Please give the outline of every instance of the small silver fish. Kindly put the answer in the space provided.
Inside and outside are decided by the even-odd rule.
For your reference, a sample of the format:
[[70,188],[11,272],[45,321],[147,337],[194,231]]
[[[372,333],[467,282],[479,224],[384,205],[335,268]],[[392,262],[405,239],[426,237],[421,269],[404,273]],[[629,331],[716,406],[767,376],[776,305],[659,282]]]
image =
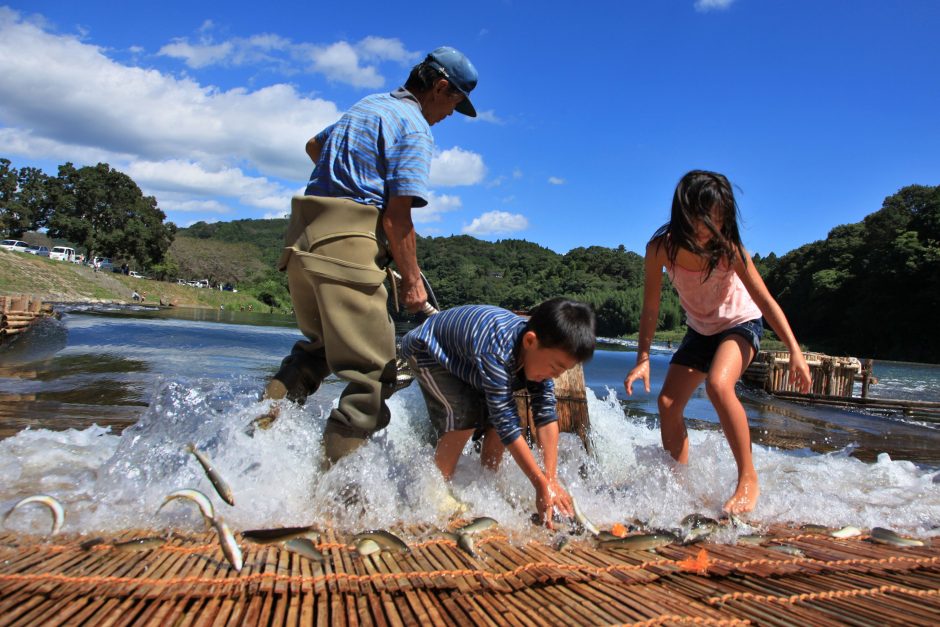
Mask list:
[[858,528],[854,526],[848,525],[850,526],[845,526],[837,530],[831,531],[829,535],[833,537],[842,539],[847,538],[858,536],[862,534],[862,531]]
[[745,534],[738,536],[737,543],[750,546],[760,546],[768,540],[767,536],[760,534]]
[[791,545],[785,544],[776,544],[774,545],[770,545],[766,547],[767,549],[779,552],[785,553],[785,554],[797,557],[806,557],[803,551],[797,547]]
[[300,537],[296,537],[284,542],[284,548],[288,551],[302,556],[309,560],[317,562],[323,562],[324,556],[309,538]]
[[892,530],[879,527],[871,528],[870,536],[872,540],[877,543],[886,544],[902,547],[917,547],[924,546],[923,542],[918,540],[902,537]]
[[688,527],[688,531],[684,532],[682,539],[683,544],[690,544],[701,540],[709,536],[717,530],[719,526],[719,521],[697,513],[685,517],[681,522],[683,527]]
[[360,540],[368,539],[378,544],[384,550],[388,550],[402,552],[409,552],[410,550],[407,544],[397,536],[385,530],[373,530],[356,534],[353,538],[353,543],[358,545]]
[[206,495],[197,490],[188,488],[174,491],[166,496],[157,511],[158,512],[167,504],[176,499],[186,499],[196,503],[203,517],[207,524],[211,524],[215,517],[213,505]]
[[112,544],[113,549],[128,552],[134,552],[147,551],[155,549],[166,544],[166,539],[158,537],[140,537],[125,541],[119,542]]
[[457,546],[473,557],[479,557],[475,551],[474,541],[470,535],[466,533],[459,533],[457,541]]
[[800,527],[800,529],[808,533],[825,534],[829,534],[829,528],[823,525],[813,524],[805,524]]
[[565,549],[569,544],[572,538],[571,534],[562,532],[556,535],[552,542],[553,549],[557,551],[561,551]]
[[216,517],[213,522],[216,531],[218,536],[222,551],[224,555],[232,567],[238,572],[242,571],[243,563],[242,554],[233,534],[221,517]]
[[601,542],[619,539],[622,536],[618,536],[610,532],[605,530],[601,530],[594,538],[599,542]]
[[674,535],[667,532],[659,532],[661,533],[641,534],[627,536],[613,540],[600,541],[599,546],[603,548],[625,548],[633,550],[650,550],[676,543],[680,540]]
[[221,498],[231,506],[235,505],[234,497],[231,489],[221,476],[216,472],[208,458],[191,443],[186,445],[186,450],[194,455],[201,465],[212,484]]
[[288,541],[297,538],[311,539],[315,542],[319,541],[320,534],[314,530],[310,525],[305,527],[288,527],[272,529],[264,529],[246,530],[241,532],[242,537],[252,542],[259,544],[271,544]]
[[477,517],[467,524],[457,530],[461,534],[466,534],[477,533],[499,525],[499,524],[495,519],[488,517]]
[[64,521],[64,509],[61,503],[52,496],[44,494],[38,494],[23,498],[14,505],[5,515],[3,519],[4,524],[13,512],[18,508],[24,505],[32,503],[39,503],[44,505],[49,508],[53,516],[53,521],[51,533],[53,535],[59,532]]
[[592,522],[587,519],[578,505],[576,500],[572,495],[571,500],[574,511],[576,521],[587,531],[595,537],[599,535],[600,531]]
[[382,547],[375,540],[368,538],[362,538],[355,541],[355,548],[357,553],[362,557],[364,557],[381,551]]

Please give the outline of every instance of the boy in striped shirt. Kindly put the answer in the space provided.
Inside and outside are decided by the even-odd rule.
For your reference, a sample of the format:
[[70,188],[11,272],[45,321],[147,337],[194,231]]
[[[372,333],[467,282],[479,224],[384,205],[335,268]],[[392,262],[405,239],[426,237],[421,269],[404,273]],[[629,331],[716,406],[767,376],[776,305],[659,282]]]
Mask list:
[[[402,338],[401,353],[415,371],[438,439],[434,461],[447,481],[451,479],[464,446],[477,429],[485,430],[481,463],[495,471],[506,447],[535,489],[537,511],[550,528],[553,508],[563,515],[574,516],[571,498],[556,479],[558,431],[553,379],[578,364],[591,358],[595,347],[595,316],[589,305],[562,298],[555,298],[544,302],[531,311],[528,319],[501,308],[487,305],[470,305],[453,308],[434,315]],[[524,387],[530,392],[538,442],[543,454],[544,472],[538,465],[522,434],[514,391]]]

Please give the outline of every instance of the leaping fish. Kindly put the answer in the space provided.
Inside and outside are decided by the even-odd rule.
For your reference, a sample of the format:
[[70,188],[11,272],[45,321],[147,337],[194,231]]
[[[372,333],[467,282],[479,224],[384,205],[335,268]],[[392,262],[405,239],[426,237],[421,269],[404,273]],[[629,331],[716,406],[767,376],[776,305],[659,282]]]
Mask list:
[[194,455],[201,465],[212,484],[221,498],[231,506],[235,505],[234,497],[231,489],[221,476],[217,472],[213,467],[209,459],[191,443],[186,445],[186,450]]
[[197,504],[207,526],[211,524],[215,517],[213,505],[206,495],[199,491],[194,489],[180,489],[167,495],[157,511],[158,512],[166,505],[174,499],[187,499],[192,501]]
[[222,551],[224,555],[232,567],[238,572],[242,571],[243,563],[242,554],[233,534],[221,517],[214,518],[213,523],[218,536]]
[[457,529],[458,534],[467,534],[480,532],[498,525],[498,523],[495,519],[488,517],[476,517],[469,523]]
[[39,494],[26,497],[17,502],[6,514],[3,519],[4,524],[13,512],[21,506],[31,503],[40,503],[49,508],[53,516],[53,523],[51,532],[52,536],[59,532],[64,520],[64,509],[61,503],[53,497],[45,494]]

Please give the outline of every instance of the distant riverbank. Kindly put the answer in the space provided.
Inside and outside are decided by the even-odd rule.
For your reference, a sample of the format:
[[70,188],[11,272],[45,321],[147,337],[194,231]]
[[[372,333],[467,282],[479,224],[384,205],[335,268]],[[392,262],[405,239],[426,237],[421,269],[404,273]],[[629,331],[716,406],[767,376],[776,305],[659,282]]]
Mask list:
[[83,265],[59,261],[24,253],[0,250],[0,295],[11,295],[22,294],[37,297],[46,302],[82,303],[134,303],[133,295],[135,291],[144,298],[144,304],[197,307],[253,310],[259,312],[268,312],[270,308],[249,294],[194,287],[161,281],[136,278],[112,272],[95,272],[93,268]]

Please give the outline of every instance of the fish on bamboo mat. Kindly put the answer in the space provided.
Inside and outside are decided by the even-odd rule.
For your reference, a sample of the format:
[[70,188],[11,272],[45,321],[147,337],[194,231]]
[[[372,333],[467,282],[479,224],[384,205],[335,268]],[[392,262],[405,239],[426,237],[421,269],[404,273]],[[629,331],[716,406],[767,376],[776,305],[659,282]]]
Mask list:
[[892,530],[880,527],[871,528],[870,536],[871,540],[876,543],[885,544],[902,547],[917,547],[924,546],[924,542],[915,539],[907,538],[901,536]]
[[631,535],[610,540],[605,540],[598,543],[599,548],[624,548],[634,550],[650,550],[678,543],[680,538],[670,532],[662,531],[657,533],[647,533]]
[[52,514],[53,518],[51,535],[58,533],[61,528],[64,521],[65,513],[62,504],[52,496],[44,494],[39,494],[26,497],[17,502],[5,515],[2,522],[5,524],[7,520],[16,510],[22,506],[33,503],[38,503],[46,506]]
[[269,529],[259,529],[245,530],[240,532],[241,536],[246,539],[257,544],[274,544],[288,541],[294,539],[309,539],[315,542],[319,542],[320,534],[311,526],[303,526],[301,527],[288,527]]
[[282,546],[289,552],[294,553],[314,562],[322,562],[324,557],[312,540],[306,537],[295,537],[284,542]]
[[234,569],[238,572],[242,571],[243,563],[242,554],[233,534],[226,523],[220,517],[216,517],[213,522],[214,527],[217,533],[223,554]]
[[113,543],[111,547],[115,550],[129,552],[137,552],[153,550],[166,544],[166,540],[163,537],[150,536],[144,537],[133,538],[129,540]]
[[406,553],[410,551],[409,547],[402,539],[388,531],[383,529],[379,529],[359,533],[352,537],[352,543],[356,545],[358,551],[358,545],[361,540],[369,540],[379,545],[381,550],[385,550]]

